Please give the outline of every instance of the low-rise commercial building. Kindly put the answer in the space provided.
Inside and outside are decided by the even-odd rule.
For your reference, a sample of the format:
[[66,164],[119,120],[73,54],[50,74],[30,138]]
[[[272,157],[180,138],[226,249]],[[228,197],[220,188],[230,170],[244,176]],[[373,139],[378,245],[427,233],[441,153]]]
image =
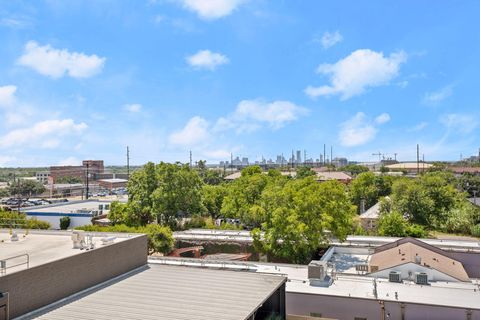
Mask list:
[[109,319],[190,319],[264,320],[272,316],[285,319],[285,288],[286,278],[282,275],[251,272],[240,267],[236,270],[229,268],[216,269],[194,268],[178,265],[167,265],[147,262],[147,237],[141,234],[113,234],[53,231],[47,232],[19,232],[17,241],[13,241],[7,230],[0,230],[0,319],[79,319],[86,320]]
[[70,228],[74,228],[80,226],[92,224],[92,218],[103,215],[108,214],[110,209],[111,201],[89,200],[80,200],[78,201],[74,201],[37,206],[21,208],[21,212],[25,213],[28,219],[34,217],[39,220],[46,221],[50,223],[52,229],[60,229],[60,219],[63,217],[70,217]]

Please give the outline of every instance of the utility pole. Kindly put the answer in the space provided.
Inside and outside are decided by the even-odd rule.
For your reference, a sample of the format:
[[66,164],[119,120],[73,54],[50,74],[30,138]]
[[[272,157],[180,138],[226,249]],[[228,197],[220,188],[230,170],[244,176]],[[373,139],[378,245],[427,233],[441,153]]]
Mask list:
[[126,151],[127,151],[126,155],[127,159],[127,180],[129,180],[130,171],[129,162],[129,146],[127,146]]
[[325,167],[326,161],[326,146],[324,143],[324,147],[323,150],[324,148],[323,157],[323,164]]
[[419,144],[417,144],[417,174],[419,174]]
[[87,161],[86,166],[86,198],[88,201],[89,197],[89,164]]

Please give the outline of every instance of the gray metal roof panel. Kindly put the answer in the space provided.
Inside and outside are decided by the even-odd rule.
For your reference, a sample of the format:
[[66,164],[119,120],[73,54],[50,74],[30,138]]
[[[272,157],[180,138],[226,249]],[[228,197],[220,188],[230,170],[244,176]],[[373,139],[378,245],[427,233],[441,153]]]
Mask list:
[[67,299],[62,305],[49,307],[40,315],[36,319],[64,320],[69,319],[96,320],[109,319],[183,319],[187,320],[244,319],[254,311],[282,284],[286,281],[284,277],[250,272],[203,269],[177,266],[155,265],[150,265],[149,268],[125,278],[113,282],[78,298]]

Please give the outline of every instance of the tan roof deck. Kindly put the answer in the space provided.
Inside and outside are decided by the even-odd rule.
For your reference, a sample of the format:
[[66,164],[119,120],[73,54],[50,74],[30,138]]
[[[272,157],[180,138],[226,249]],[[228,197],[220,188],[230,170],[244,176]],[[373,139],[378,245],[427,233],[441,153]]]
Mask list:
[[417,255],[421,260],[420,265],[435,269],[461,281],[469,281],[469,278],[461,262],[458,261],[419,245],[410,242],[406,242],[395,247],[374,253],[371,257],[369,262],[370,266],[378,266],[378,270],[383,270],[407,263],[417,263]]

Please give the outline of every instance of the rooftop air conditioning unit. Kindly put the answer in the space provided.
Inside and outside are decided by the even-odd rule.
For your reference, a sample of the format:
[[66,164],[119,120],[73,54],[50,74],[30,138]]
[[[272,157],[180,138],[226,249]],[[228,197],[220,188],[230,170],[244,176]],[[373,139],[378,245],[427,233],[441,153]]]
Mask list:
[[322,280],[326,278],[327,272],[327,262],[325,261],[314,260],[309,263],[308,268],[308,278],[311,279],[318,279]]
[[401,281],[401,273],[396,271],[390,271],[389,274],[389,281],[392,282],[400,283]]
[[428,277],[427,273],[422,272],[419,272],[415,273],[415,283],[418,284],[423,285],[427,285],[428,283]]

